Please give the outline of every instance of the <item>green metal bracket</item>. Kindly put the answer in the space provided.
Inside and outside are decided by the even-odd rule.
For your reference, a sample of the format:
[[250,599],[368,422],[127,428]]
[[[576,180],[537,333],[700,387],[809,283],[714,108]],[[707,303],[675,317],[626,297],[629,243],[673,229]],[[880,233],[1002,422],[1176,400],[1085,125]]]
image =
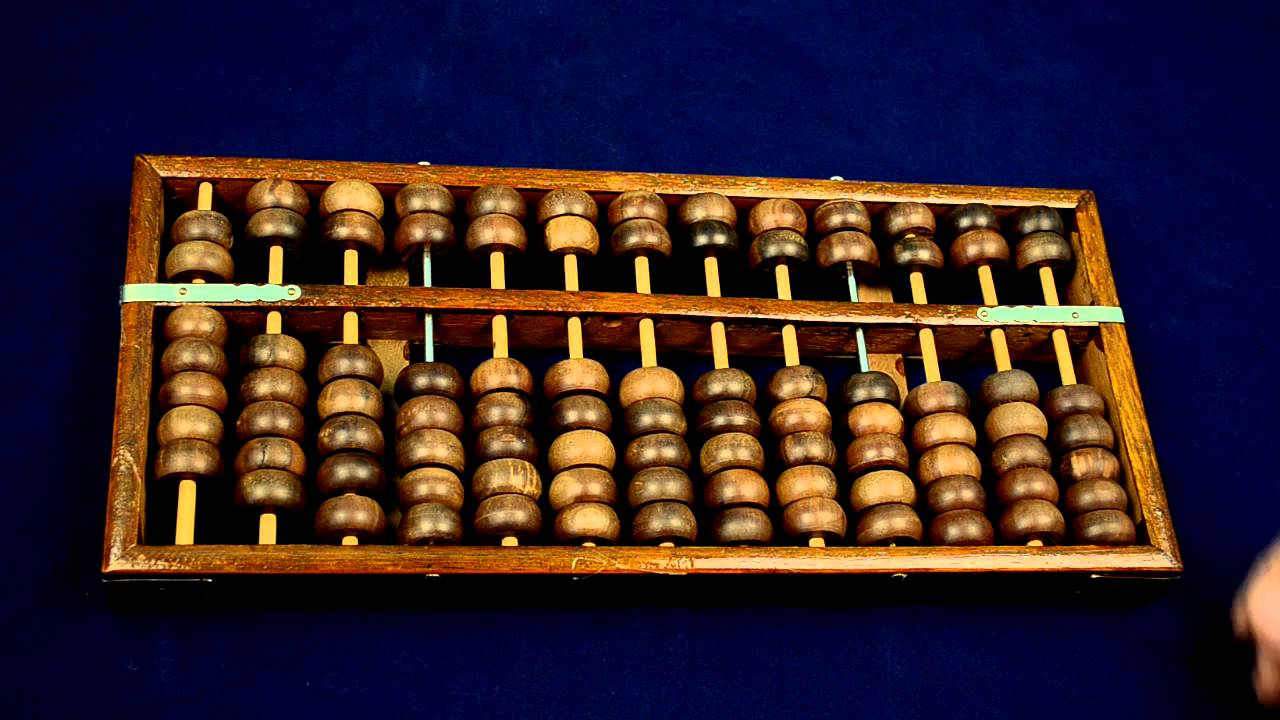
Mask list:
[[302,298],[302,290],[298,285],[250,284],[181,284],[151,283],[147,284],[128,284],[121,287],[120,302],[201,303],[206,304],[272,302],[287,302]]
[[979,319],[989,322],[1001,324],[1060,324],[1087,323],[1125,323],[1122,308],[1114,306],[1008,306],[982,307],[977,312]]

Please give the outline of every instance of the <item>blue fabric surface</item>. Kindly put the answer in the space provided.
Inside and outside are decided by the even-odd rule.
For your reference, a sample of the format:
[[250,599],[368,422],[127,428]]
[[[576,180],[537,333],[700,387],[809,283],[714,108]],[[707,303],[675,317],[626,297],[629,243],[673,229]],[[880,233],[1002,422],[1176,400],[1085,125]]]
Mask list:
[[[0,688],[23,715],[303,716],[756,717],[1103,718],[1240,716],[1251,712],[1247,656],[1230,640],[1226,605],[1252,558],[1280,528],[1280,493],[1273,467],[1276,384],[1276,194],[1275,8],[1102,3],[864,4],[748,3],[678,7],[610,2],[560,6],[507,2],[382,5],[359,2],[77,6],[47,3],[11,11],[5,45],[7,253],[3,268],[8,337],[6,472],[7,588],[1,596],[10,658]],[[751,605],[749,594],[725,608],[638,596],[624,607],[581,608],[515,595],[508,608],[381,609],[375,596],[359,608],[311,603],[296,610],[109,610],[98,572],[118,333],[115,293],[123,273],[131,155],[140,152],[478,164],[1091,188],[1097,192],[1147,409],[1188,571],[1153,599],[1116,605],[1011,589],[1004,599],[970,603],[956,590],[911,604],[860,596]],[[572,584],[566,591],[589,605],[590,586]],[[681,593],[670,581],[652,592]]]

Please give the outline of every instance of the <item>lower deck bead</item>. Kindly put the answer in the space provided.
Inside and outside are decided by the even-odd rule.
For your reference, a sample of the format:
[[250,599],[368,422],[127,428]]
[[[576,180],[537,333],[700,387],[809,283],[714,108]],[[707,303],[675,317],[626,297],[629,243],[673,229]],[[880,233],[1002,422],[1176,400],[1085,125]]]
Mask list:
[[342,494],[326,500],[317,510],[315,520],[315,534],[322,540],[328,542],[338,542],[349,536],[358,537],[362,542],[379,538],[384,534],[386,527],[386,518],[382,508],[376,501],[366,496],[353,494]]
[[396,437],[402,437],[412,432],[422,429],[434,428],[459,436],[464,428],[464,420],[460,409],[455,401],[447,397],[439,395],[421,395],[408,400],[401,405],[396,415]]
[[901,404],[901,393],[896,381],[886,373],[878,371],[867,371],[852,374],[841,387],[841,398],[845,406],[851,408],[870,402],[882,402],[898,410]]
[[156,435],[158,443],[162,446],[178,439],[184,438],[201,440],[217,445],[222,441],[224,429],[221,417],[212,409],[197,405],[181,405],[171,409],[164,414],[157,426]]
[[1112,451],[1100,447],[1090,447],[1073,450],[1063,455],[1059,462],[1058,471],[1060,480],[1066,485],[1092,479],[1100,479],[1118,482],[1121,474],[1121,467],[1118,459]]
[[632,537],[635,542],[643,544],[657,544],[668,542],[679,544],[693,543],[697,535],[697,524],[695,516],[689,506],[680,502],[661,501],[649,503],[639,508],[632,519]]
[[849,474],[856,476],[875,470],[890,469],[905,471],[909,468],[909,458],[907,449],[901,438],[896,435],[885,433],[877,433],[854,438],[848,447],[846,453],[846,464]]
[[1030,435],[1014,435],[993,444],[991,454],[991,470],[999,477],[1017,469],[1031,467],[1047,470],[1052,466],[1052,458],[1045,442],[1038,437]]
[[703,444],[699,456],[702,473],[708,477],[725,470],[736,468],[750,469],[759,472],[763,470],[765,461],[764,452],[759,440],[753,436],[745,433],[724,433],[710,438]]
[[1054,431],[1054,445],[1061,453],[1085,447],[1100,447],[1112,451],[1115,441],[1114,432],[1107,420],[1101,416],[1088,414],[1076,414],[1067,417],[1060,421]]
[[1080,515],[1072,519],[1073,536],[1080,544],[1105,545],[1130,545],[1136,542],[1136,528],[1131,518],[1123,511],[1112,509],[1102,509]]
[[557,434],[576,429],[592,429],[607,433],[612,429],[612,414],[608,404],[601,398],[590,395],[569,395],[558,400],[551,406],[550,417],[551,430]]
[[935,413],[952,412],[967,416],[970,408],[969,398],[962,386],[950,381],[938,381],[919,384],[909,392],[903,407],[904,413],[918,419]]
[[461,517],[457,509],[436,502],[426,502],[412,505],[401,519],[398,530],[398,539],[401,544],[410,545],[424,545],[455,544],[461,541],[463,536],[463,526]]
[[946,444],[957,444],[974,447],[977,441],[976,429],[968,416],[953,412],[939,412],[922,417],[915,424],[912,431],[912,445],[917,452],[923,452],[933,447]]
[[905,422],[901,412],[897,407],[886,402],[876,401],[867,401],[854,406],[847,412],[846,419],[849,430],[854,437],[871,434],[887,433],[902,437],[905,429]]
[[461,375],[454,366],[438,362],[422,362],[411,364],[401,370],[394,383],[394,396],[402,405],[412,398],[424,395],[441,395],[457,402],[463,397],[465,386]]
[[360,452],[340,452],[329,456],[322,461],[316,472],[315,485],[321,496],[330,496],[342,493],[355,493],[369,495],[379,495],[385,487],[385,475],[381,460],[371,455]]
[[554,532],[556,539],[562,542],[580,542],[584,541],[614,543],[618,540],[621,530],[621,525],[615,510],[607,504],[592,502],[580,502],[568,505],[557,513],[554,524]]
[[340,451],[361,451],[377,456],[382,455],[385,449],[384,439],[378,422],[368,416],[355,414],[347,414],[330,417],[322,424],[317,434],[317,449],[322,457]]
[[703,500],[706,506],[713,509],[738,505],[749,505],[768,509],[770,502],[770,493],[768,484],[758,470],[748,469],[727,469],[709,476],[704,487]]
[[405,470],[418,467],[441,466],[460,474],[465,470],[465,453],[461,442],[457,436],[444,430],[432,428],[425,428],[405,434],[396,443],[397,464],[400,469]]
[[719,401],[736,400],[752,404],[756,401],[756,388],[752,377],[743,370],[735,368],[721,368],[708,371],[697,379],[692,390],[694,402],[703,407]]
[[333,416],[346,413],[354,413],[369,417],[377,421],[382,419],[384,406],[381,390],[365,380],[354,378],[341,378],[324,385],[317,398],[317,412],[322,421]]
[[683,437],[668,433],[655,433],[635,438],[627,445],[624,455],[625,466],[634,473],[650,467],[675,467],[686,471],[689,467],[692,459],[690,451]]
[[682,407],[675,402],[664,398],[648,398],[632,402],[624,412],[624,421],[628,436],[633,437],[659,432],[683,435],[687,432],[687,422]]
[[722,433],[737,432],[759,437],[761,430],[761,421],[753,406],[743,400],[721,400],[705,405],[699,412],[695,421],[695,427],[698,434],[704,437],[708,437]]
[[282,401],[267,400],[253,403],[245,407],[241,412],[236,424],[237,435],[240,440],[246,441],[256,437],[271,436],[285,437],[299,443],[305,440],[306,428],[305,421],[300,409],[293,405]]
[[555,474],[572,467],[587,466],[602,468],[607,471],[613,469],[616,458],[615,449],[609,436],[596,430],[583,429],[570,431],[555,438],[548,451],[547,458],[549,469]]
[[347,377],[363,379],[380,388],[384,377],[384,370],[380,359],[370,347],[364,345],[343,343],[332,346],[321,358],[317,368],[317,377],[320,384],[324,385],[337,379]]
[[538,450],[535,439],[530,431],[522,427],[506,426],[489,427],[477,434],[474,445],[474,455],[476,463],[482,463],[501,458],[514,458],[534,463],[538,460]]
[[806,497],[786,505],[783,510],[782,517],[784,531],[791,537],[819,537],[830,540],[843,538],[847,528],[847,518],[845,512],[835,500],[823,497]]
[[554,475],[548,491],[548,499],[552,509],[559,510],[572,503],[592,502],[616,505],[618,498],[617,486],[611,472],[598,467],[572,467]]
[[253,370],[243,376],[239,390],[239,401],[246,406],[253,403],[272,400],[286,402],[299,408],[305,407],[309,395],[306,380],[297,372],[283,367],[266,367]]
[[957,475],[961,475],[974,478],[981,478],[982,472],[981,463],[972,449],[965,445],[949,444],[934,447],[920,455],[917,465],[917,478],[922,485],[927,485],[940,478]]
[[307,504],[302,478],[290,472],[274,469],[263,469],[250,472],[239,477],[235,483],[234,498],[237,505],[262,509],[295,512],[303,510]]
[[941,514],[959,510],[972,510],[981,512],[986,509],[986,493],[981,483],[975,478],[963,476],[952,476],[939,479],[929,484],[926,490],[926,504],[934,514]]
[[775,404],[798,398],[810,398],[822,403],[826,402],[828,395],[828,388],[824,377],[818,369],[805,365],[784,367],[775,372],[768,383],[767,392],[771,401]]
[[160,367],[163,375],[167,377],[178,372],[193,371],[209,373],[220,379],[225,378],[228,368],[227,358],[221,346],[200,338],[180,338],[169,344],[164,351],[160,360]]
[[307,361],[305,349],[301,341],[291,336],[282,334],[259,334],[250,338],[240,350],[240,360],[242,367],[254,369],[265,367],[280,367],[300,373],[305,370]]
[[767,513],[757,507],[745,506],[734,506],[722,510],[716,514],[712,521],[712,540],[719,545],[768,545],[773,539],[772,524]]
[[829,434],[821,432],[798,432],[784,436],[779,443],[779,459],[785,466],[810,465],[834,465],[837,458],[837,452]]
[[1005,509],[1000,518],[1000,531],[1002,538],[1007,541],[1022,544],[1038,539],[1045,544],[1059,544],[1066,531],[1065,520],[1055,503],[1040,499],[1027,499],[1016,502]]
[[532,402],[522,393],[503,391],[488,392],[476,400],[471,417],[471,427],[473,431],[479,432],[499,426],[531,428],[536,424]]
[[969,509],[958,509],[935,516],[930,524],[930,542],[935,545],[946,546],[987,546],[994,544],[994,529],[989,519],[980,511]]
[[923,536],[923,527],[919,516],[913,508],[905,504],[889,503],[874,506],[861,513],[856,526],[855,537],[858,545],[886,545],[890,544],[911,545],[919,543]]
[[984,426],[988,441],[996,443],[1006,438],[1021,435],[1029,435],[1045,440],[1048,436],[1048,422],[1043,413],[1037,406],[1027,402],[1009,402],[995,407],[988,413]]
[[208,340],[221,348],[226,344],[228,328],[225,318],[217,311],[209,307],[200,305],[182,305],[172,310],[165,319],[163,330],[166,341],[171,342],[183,337],[194,337]]
[[1024,467],[1009,472],[1001,476],[996,485],[996,495],[1002,505],[1008,506],[1025,499],[1040,499],[1056,504],[1059,498],[1059,488],[1057,483],[1048,472],[1040,468]]
[[223,471],[222,457],[217,446],[211,443],[196,439],[180,438],[161,446],[155,458],[155,476],[158,481],[187,478],[210,478],[220,476]]
[[507,357],[494,357],[481,362],[474,370],[470,378],[470,388],[473,396],[479,398],[488,392],[505,391],[515,391],[527,396],[531,395],[533,387],[533,379],[528,367],[518,360]]
[[661,367],[641,367],[630,372],[622,378],[619,389],[619,402],[624,409],[641,400],[652,398],[662,398],[673,402],[678,405],[683,405],[685,396],[683,384],[678,375],[669,369]]
[[1103,416],[1106,411],[1105,401],[1099,392],[1089,384],[1073,384],[1056,387],[1046,395],[1044,406],[1046,413],[1050,419],[1056,423],[1071,415],[1084,414]]
[[832,427],[832,420],[830,412],[822,402],[809,398],[798,398],[782,402],[775,406],[769,414],[769,423],[772,431],[777,437],[799,432],[818,432],[830,434]]
[[222,381],[212,374],[196,371],[177,372],[164,381],[158,392],[158,405],[163,412],[175,407],[185,405],[197,405],[208,408],[217,413],[225,412],[228,402],[227,393]]
[[543,383],[544,393],[549,401],[570,393],[586,393],[607,396],[610,386],[610,380],[607,371],[601,363],[589,358],[569,358],[553,364],[546,372]]
[[905,473],[898,470],[877,470],[862,475],[855,480],[850,487],[849,495],[850,507],[857,513],[878,505],[893,503],[914,506],[917,500],[917,491],[913,482]]
[[775,490],[779,504],[785,506],[803,498],[812,497],[836,498],[839,492],[837,479],[831,468],[819,465],[804,465],[786,468],[777,478]]
[[442,505],[456,512],[461,510],[465,497],[464,488],[458,475],[451,470],[443,467],[419,467],[404,473],[397,482],[398,503],[401,508],[407,510],[421,504],[437,504]]
[[674,467],[651,467],[639,471],[634,474],[628,486],[628,502],[631,507],[638,508],[651,503],[668,501],[691,506],[694,500],[694,491],[693,484],[684,469]]
[[542,493],[542,483],[536,467],[528,461],[510,458],[502,458],[486,462],[477,467],[472,476],[472,492],[476,499],[482,501],[502,494],[517,494],[533,499],[539,498]]
[[1040,395],[1037,383],[1031,373],[1018,369],[1011,369],[990,374],[981,384],[979,394],[982,404],[989,409],[1004,404],[1014,402],[1026,402],[1034,405],[1039,403]]
[[298,476],[305,476],[307,468],[307,458],[301,446],[297,443],[286,438],[269,436],[252,439],[241,446],[236,456],[234,467],[237,475],[243,475],[255,470],[268,469],[284,470]]
[[475,512],[474,527],[477,534],[487,537],[525,537],[537,534],[541,530],[542,522],[541,512],[536,501],[523,494],[507,494],[494,495],[481,500]]
[[1116,482],[1102,479],[1094,479],[1075,483],[1067,489],[1063,506],[1068,513],[1074,516],[1101,510],[1127,510],[1129,501],[1128,495],[1124,488]]

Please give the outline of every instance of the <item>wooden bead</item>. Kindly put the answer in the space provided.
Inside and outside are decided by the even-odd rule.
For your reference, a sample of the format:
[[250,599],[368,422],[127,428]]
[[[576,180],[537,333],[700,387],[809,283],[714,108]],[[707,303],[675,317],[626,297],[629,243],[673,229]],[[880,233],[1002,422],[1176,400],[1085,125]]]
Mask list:
[[456,512],[461,510],[465,497],[464,488],[458,475],[449,468],[433,466],[415,468],[403,474],[397,484],[398,505],[405,510],[421,504],[440,504]]
[[941,270],[945,264],[943,252],[937,244],[929,237],[914,236],[897,240],[891,246],[891,258],[894,266],[907,271],[924,271]]
[[331,183],[322,193],[319,206],[320,215],[325,218],[344,211],[358,211],[379,220],[383,217],[385,208],[382,194],[371,184],[362,180],[346,179]]
[[818,369],[805,365],[799,365],[780,368],[771,378],[766,389],[770,400],[775,404],[798,398],[811,398],[822,403],[827,401],[828,393],[825,379]]
[[672,243],[668,232],[664,225],[654,220],[642,219],[628,220],[615,228],[611,236],[611,249],[616,256],[641,255],[669,257],[672,251]]
[[1089,384],[1073,384],[1055,388],[1048,393],[1045,400],[1045,412],[1055,424],[1072,415],[1083,414],[1104,416],[1106,412],[1105,402],[1101,394]]
[[212,242],[230,250],[234,240],[230,221],[221,213],[210,210],[191,210],[182,214],[174,221],[170,236],[175,245],[187,242]]
[[870,234],[872,230],[872,226],[870,216],[865,206],[859,201],[852,199],[837,199],[824,202],[815,209],[813,223],[815,232],[821,235],[826,235],[840,231],[855,231],[865,235]]
[[1034,467],[1023,467],[1011,471],[1000,476],[996,486],[996,494],[1002,506],[1009,506],[1023,499],[1042,499],[1056,504],[1059,498],[1058,484],[1048,472],[1043,469]]
[[736,208],[728,198],[718,193],[708,192],[691,195],[680,205],[678,213],[679,221],[682,225],[690,226],[703,221],[712,221],[721,223],[728,226],[736,226],[738,217]]
[[696,430],[701,437],[708,437],[722,433],[737,432],[759,437],[761,429],[761,421],[754,408],[747,402],[740,400],[721,400],[707,405],[700,410],[695,421]]
[[521,362],[512,358],[499,358],[495,357],[484,361],[477,366],[470,377],[470,388],[473,396],[478,398],[486,393],[497,391],[514,391],[530,396],[533,388],[533,378],[528,368]]
[[687,422],[681,406],[670,400],[662,398],[649,398],[632,403],[625,411],[625,424],[628,437],[635,437],[656,432],[671,433],[683,436],[687,430]]
[[988,413],[984,426],[988,441],[995,443],[1006,438],[1018,435],[1032,435],[1042,440],[1048,437],[1048,421],[1038,406],[1027,402],[1011,402],[996,406]]
[[1113,451],[1115,442],[1114,432],[1105,418],[1088,414],[1076,414],[1065,418],[1058,423],[1054,432],[1054,445],[1057,450],[1063,453],[1086,447],[1098,447]]
[[310,208],[310,200],[305,190],[295,182],[279,178],[268,178],[255,183],[245,196],[245,212],[252,215],[267,209],[285,209],[302,216],[308,215]]
[[753,237],[774,229],[785,229],[803,236],[807,231],[808,224],[804,210],[794,201],[787,199],[766,199],[753,206],[748,217],[749,231]]
[[968,417],[959,413],[949,412],[941,412],[924,416],[915,423],[912,434],[913,447],[919,453],[935,446],[954,443],[972,448],[976,446],[977,439],[976,430]]
[[239,449],[234,462],[234,469],[238,476],[257,470],[268,469],[284,470],[300,477],[305,476],[307,468],[307,458],[302,448],[298,443],[286,438],[269,436],[249,440]]
[[331,496],[346,492],[350,492],[369,495],[380,495],[385,488],[385,472],[379,459],[363,452],[338,452],[324,459],[316,472],[315,486],[321,496]]
[[321,457],[340,451],[359,451],[381,456],[385,449],[384,439],[377,421],[364,415],[346,414],[331,417],[323,422],[317,434],[317,447]]
[[474,518],[474,527],[477,534],[484,537],[524,537],[535,535],[541,530],[542,522],[541,512],[536,501],[524,495],[516,494],[499,494],[481,501],[477,507]]
[[869,402],[884,402],[896,408],[902,406],[901,397],[899,388],[895,380],[885,373],[878,371],[869,371],[852,374],[841,387],[841,398],[845,406],[852,407]]
[[985,407],[992,408],[1006,403],[1023,402],[1038,405],[1040,398],[1038,386],[1034,378],[1024,370],[1012,369],[994,373],[985,378],[980,387],[979,397]]
[[221,444],[224,429],[222,420],[218,413],[207,407],[196,405],[180,405],[169,410],[163,415],[157,426],[156,435],[157,441],[160,447],[181,438],[201,440],[216,445]]
[[158,393],[158,403],[161,410],[166,411],[177,406],[186,405],[200,405],[221,414],[225,410],[228,402],[227,394],[224,386],[217,376],[201,372],[188,371],[176,373],[165,380]]
[[446,254],[455,245],[455,235],[453,223],[448,217],[432,213],[417,213],[404,218],[398,225],[393,237],[394,249],[403,262],[417,251],[427,251],[434,256]]
[[738,250],[738,235],[732,226],[715,220],[703,220],[690,226],[688,232],[690,245],[694,250],[707,255],[728,256],[735,254]]
[[375,256],[380,255],[385,247],[385,235],[379,220],[362,212],[347,211],[336,213],[327,217],[323,222],[321,232],[324,239],[345,249],[356,249]]
[[431,182],[419,182],[406,185],[397,192],[394,201],[394,205],[397,216],[403,220],[415,214],[434,214],[447,217],[452,216],[456,211],[456,202],[451,192],[445,186]]
[[423,503],[410,507],[402,517],[398,530],[398,539],[401,544],[410,545],[438,545],[459,543],[463,536],[463,526],[461,516],[457,510],[438,503]]
[[300,214],[284,208],[268,208],[253,213],[245,225],[245,236],[247,240],[270,245],[278,244],[294,250],[305,241],[307,234],[306,219]]
[[1066,531],[1065,520],[1055,503],[1040,499],[1025,499],[1008,506],[1002,514],[999,521],[1001,537],[1009,542],[1024,544],[1033,540],[1039,540],[1047,544],[1059,544]]
[[918,419],[931,414],[946,412],[950,412],[968,415],[970,407],[968,395],[960,385],[950,381],[939,381],[922,383],[911,389],[903,406],[904,412],[911,417]]
[[916,511],[908,505],[896,503],[887,503],[871,507],[861,514],[858,520],[855,532],[856,544],[861,545],[886,545],[890,544],[911,545],[919,543],[923,535],[923,526]]
[[164,333],[166,341],[173,342],[182,338],[197,338],[207,340],[220,347],[225,346],[228,333],[227,321],[219,312],[208,307],[196,305],[184,305],[171,311],[165,320]]
[[168,345],[162,355],[160,362],[161,373],[167,377],[179,372],[188,371],[197,371],[211,374],[220,379],[225,378],[228,367],[227,359],[221,347],[206,340],[195,338],[181,338]]
[[234,486],[233,500],[239,506],[275,511],[298,512],[306,508],[306,499],[303,481],[300,477],[286,471],[271,469],[252,471],[239,477]]
[[324,542],[337,543],[346,537],[353,536],[364,542],[379,538],[386,532],[386,516],[377,501],[365,496],[353,494],[342,494],[327,500],[318,508],[315,519],[314,530],[317,537]]
[[1027,235],[1039,232],[1049,232],[1065,236],[1065,227],[1061,216],[1057,210],[1044,206],[1031,206],[1020,211],[1016,217],[1013,230],[1019,235]]
[[802,465],[788,468],[778,475],[776,486],[776,492],[779,505],[786,506],[803,498],[816,497],[835,499],[838,494],[838,484],[834,473],[829,467],[818,465]]
[[1065,495],[1064,506],[1068,513],[1074,516],[1099,510],[1110,509],[1122,511],[1127,510],[1129,501],[1128,495],[1124,488],[1116,482],[1100,479],[1094,479],[1075,483],[1068,488]]
[[590,220],[576,216],[560,216],[552,219],[546,223],[544,230],[545,245],[550,252],[558,254],[576,254],[594,256],[599,251],[600,241],[598,232]]
[[750,375],[741,369],[733,368],[712,369],[698,377],[692,389],[694,402],[701,406],[724,400],[739,400],[753,405],[756,399],[756,389],[754,381]]
[[588,541],[611,544],[617,542],[621,532],[621,525],[615,510],[607,504],[588,502],[582,502],[567,506],[556,515],[554,526],[554,532],[556,539],[562,542],[579,542]]
[[502,214],[522,221],[526,216],[527,207],[523,198],[517,191],[510,187],[489,185],[478,188],[468,197],[466,204],[466,215],[473,221],[483,216],[494,214]]
[[806,497],[785,506],[782,514],[783,528],[787,535],[794,537],[821,537],[831,541],[843,538],[847,528],[847,517],[839,503],[832,499],[820,497]]
[[809,248],[802,234],[786,229],[773,229],[756,236],[749,248],[748,259],[750,266],[754,269],[768,269],[780,263],[805,264],[809,258]]
[[344,377],[364,379],[376,386],[381,387],[384,375],[381,361],[372,349],[364,345],[348,344],[339,344],[332,347],[322,356],[318,368],[318,380],[322,385]]
[[628,486],[628,502],[631,507],[638,508],[654,502],[668,501],[690,505],[694,500],[694,490],[692,482],[685,471],[676,467],[659,467],[644,468],[634,474]]
[[600,396],[607,396],[610,386],[610,379],[607,371],[601,363],[588,358],[571,358],[557,362],[550,367],[544,377],[543,385],[544,393],[548,400],[553,400],[567,393],[593,393]]
[[465,469],[465,453],[460,440],[457,435],[446,430],[433,428],[426,428],[413,431],[399,437],[396,447],[398,466],[402,469],[435,465],[446,467],[460,474]]
[[1136,528],[1132,519],[1124,511],[1112,509],[1102,509],[1076,516],[1072,521],[1073,536],[1078,543],[1090,545],[1133,545],[1136,540]]
[[559,510],[573,503],[593,502],[616,505],[618,497],[617,486],[611,473],[601,467],[570,467],[553,476],[548,492],[549,505],[555,510]]
[[624,409],[638,401],[651,398],[661,398],[669,400],[679,405],[683,405],[685,397],[683,384],[678,375],[669,369],[661,367],[642,367],[629,372],[622,380],[619,390],[619,402]]
[[448,364],[437,362],[422,362],[409,365],[402,370],[395,380],[394,395],[399,403],[404,404],[411,398],[423,395],[439,395],[457,401],[461,399],[464,393],[463,379],[457,369]]
[[595,223],[598,218],[598,206],[594,199],[585,192],[577,189],[555,189],[542,196],[537,205],[537,219],[540,224],[545,224],[552,219],[564,216],[568,216],[584,218],[588,223]]
[[797,398],[778,403],[769,414],[770,428],[775,435],[780,437],[799,432],[816,432],[830,434],[832,427],[832,419],[829,411],[822,402],[809,398]]
[[527,248],[527,237],[523,226],[518,219],[509,215],[501,214],[490,214],[475,218],[468,227],[465,237],[465,244],[468,251],[473,254],[480,253],[500,252],[522,254]]
[[909,458],[906,446],[901,438],[894,434],[882,433],[875,433],[857,437],[850,443],[846,451],[846,465],[849,473],[856,476],[873,470],[890,469],[905,471],[909,468]]
[[764,451],[758,439],[746,433],[730,432],[711,437],[702,446],[699,457],[701,470],[704,476],[710,476],[723,471],[735,468],[751,469],[758,473],[764,469]]
[[542,493],[542,483],[536,467],[530,462],[515,458],[499,458],[482,463],[476,468],[471,481],[472,493],[478,501],[502,494],[519,494],[536,500]]
[[635,514],[632,521],[632,536],[634,541],[641,544],[658,544],[666,542],[681,544],[693,543],[697,535],[697,524],[693,513],[687,505],[679,502],[652,502],[640,508]]
[[894,503],[915,507],[917,499],[917,490],[914,483],[904,472],[897,470],[878,470],[861,475],[851,484],[849,494],[850,507],[857,513],[879,505]]
[[817,264],[823,269],[843,269],[851,263],[856,278],[867,278],[880,268],[879,252],[873,240],[863,232],[849,230],[832,233],[822,238],[817,247],[816,256]]
[[712,521],[711,533],[713,542],[719,545],[769,545],[773,538],[772,524],[766,512],[756,507],[744,506],[735,506],[723,510],[716,514]]
[[239,401],[244,406],[259,402],[272,400],[285,402],[300,408],[305,407],[309,393],[305,379],[298,372],[280,367],[265,367],[250,371],[244,375],[239,390]]
[[1015,264],[1019,270],[1036,269],[1043,266],[1057,269],[1067,266],[1072,260],[1072,249],[1063,236],[1053,233],[1042,232],[1025,236],[1015,247]]
[[154,466],[156,481],[191,478],[213,478],[221,475],[223,471],[223,463],[221,453],[216,445],[202,440],[189,438],[179,438],[161,446],[156,455]]
[[708,474],[704,469],[704,474],[707,478],[704,488],[703,501],[706,506],[713,509],[738,505],[750,505],[768,509],[770,502],[770,493],[768,484],[758,470],[749,468],[732,468]]
[[1016,469],[1031,467],[1047,470],[1051,467],[1052,461],[1048,448],[1043,440],[1031,435],[1015,435],[996,442],[992,447],[991,460],[991,470],[999,477]]
[[820,432],[797,432],[781,438],[778,451],[780,461],[786,466],[809,465],[834,465],[837,458],[837,452],[829,434]]
[[306,425],[302,412],[297,406],[281,401],[268,400],[253,403],[244,407],[236,423],[237,436],[242,442],[256,437],[273,436],[285,437],[301,444],[305,439]]
[[380,421],[383,414],[383,399],[380,389],[366,381],[354,378],[342,378],[327,384],[322,388],[317,399],[317,411],[320,418],[324,420],[335,415],[347,413],[357,413]]
[[552,431],[557,434],[576,429],[592,429],[607,433],[612,429],[612,415],[608,404],[601,398],[590,395],[571,395],[559,399],[552,405],[549,418]]
[[201,280],[208,282],[228,282],[234,277],[234,263],[228,250],[220,244],[204,241],[190,241],[174,246],[166,256],[164,266],[166,278],[171,282],[183,283]]
[[615,449],[609,436],[596,430],[582,429],[568,432],[556,437],[549,448],[547,459],[549,468],[553,474],[559,473],[569,468],[586,466],[597,467],[607,470],[612,470],[616,460]]
[[449,398],[437,395],[422,395],[411,399],[401,406],[396,417],[396,436],[401,437],[417,430],[431,428],[439,429],[455,435],[460,435],[464,428],[463,416],[456,402]]
[[921,203],[915,202],[902,202],[891,206],[885,211],[882,217],[882,222],[885,234],[891,237],[897,237],[908,234],[921,235],[933,235],[936,228],[936,221],[930,209]]
[[853,437],[871,434],[886,433],[902,437],[905,429],[905,421],[897,406],[882,402],[864,402],[851,408],[846,416],[847,424]]
[[967,203],[956,208],[948,214],[946,219],[948,228],[952,237],[958,237],[971,231],[982,229],[998,231],[1000,227],[999,220],[994,210],[990,205],[983,203]]
[[950,249],[951,264],[958,269],[966,270],[983,265],[1000,266],[1007,264],[1010,254],[1010,250],[1007,241],[997,230],[985,229],[975,229],[956,237],[952,242]]
[[981,511],[968,509],[953,510],[937,516],[930,522],[930,543],[940,546],[988,546],[994,543],[994,530],[990,521]]
[[1065,485],[1095,479],[1118,481],[1121,474],[1120,462],[1112,451],[1099,447],[1087,447],[1069,451],[1060,458],[1058,469],[1058,476]]
[[477,434],[474,445],[474,453],[476,461],[481,463],[500,458],[511,458],[534,462],[538,461],[538,447],[532,434],[527,428],[510,426],[497,426],[483,429]]
[[250,338],[241,349],[240,360],[242,367],[254,369],[266,367],[280,367],[300,373],[305,371],[307,364],[305,348],[297,338],[281,334],[260,334]]
[[691,462],[691,453],[683,437],[669,433],[653,433],[635,438],[628,444],[624,454],[625,465],[631,472],[638,472],[647,468],[665,466],[687,470]]
[[982,485],[976,478],[963,476],[952,476],[938,479],[928,485],[925,491],[925,501],[930,510],[937,515],[957,510],[974,510],[980,512],[986,510],[986,495]]
[[534,414],[531,402],[522,394],[511,392],[490,392],[480,397],[474,406],[471,421],[471,429],[477,433],[492,428],[504,426],[531,429],[534,424]]
[[927,485],[938,479],[954,475],[961,475],[978,479],[982,474],[981,465],[974,451],[965,445],[949,444],[931,448],[920,455],[917,465],[917,478],[922,485]]
[[610,225],[618,226],[626,221],[636,219],[645,219],[654,221],[662,225],[666,224],[668,216],[667,206],[657,194],[647,191],[635,190],[622,193],[609,204],[608,211],[608,218]]

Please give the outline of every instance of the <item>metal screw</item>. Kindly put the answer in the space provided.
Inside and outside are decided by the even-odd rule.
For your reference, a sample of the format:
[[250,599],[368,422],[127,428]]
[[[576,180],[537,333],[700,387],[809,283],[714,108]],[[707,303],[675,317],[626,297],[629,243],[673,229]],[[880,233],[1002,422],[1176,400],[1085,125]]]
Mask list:
[[838,175],[834,175],[830,177],[831,182],[832,181],[843,181],[846,179],[843,177]]
[[417,165],[424,166],[430,166],[432,162],[426,161],[419,161],[418,160]]

